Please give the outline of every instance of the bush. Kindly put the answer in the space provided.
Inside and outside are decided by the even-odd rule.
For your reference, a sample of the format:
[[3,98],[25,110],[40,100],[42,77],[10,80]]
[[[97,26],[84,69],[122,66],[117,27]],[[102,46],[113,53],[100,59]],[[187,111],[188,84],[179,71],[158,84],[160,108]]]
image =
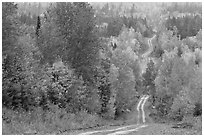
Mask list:
[[191,123],[193,126],[193,128],[199,131],[202,131],[202,116],[197,117],[189,116],[185,116],[182,121],[187,123]]
[[60,61],[55,63],[54,63],[53,67],[47,67],[47,70],[45,70],[45,76],[42,76],[42,78],[36,85],[36,90],[40,93],[36,96],[40,97],[38,99],[39,105],[43,107],[44,108],[49,109],[49,105],[52,104],[57,105],[61,108],[65,108],[68,112],[72,113],[76,113],[83,110],[87,110],[91,113],[98,113],[100,109],[100,103],[98,94],[98,90],[92,87],[88,87],[84,82],[82,78],[82,77],[77,78],[73,70],[66,66]]
[[41,108],[36,108],[35,110],[27,112],[23,110],[19,111],[15,111],[4,108],[3,109],[3,134],[55,134],[59,132],[67,131],[75,129],[84,129],[92,127],[104,125],[105,124],[103,120],[99,117],[97,115],[89,114],[85,111],[81,111],[77,114],[72,113],[68,113],[65,109],[59,108],[59,107],[55,105],[51,105],[49,110],[46,110],[46,111]]
[[202,131],[202,116],[197,117],[193,118],[195,119],[194,128],[200,131]]

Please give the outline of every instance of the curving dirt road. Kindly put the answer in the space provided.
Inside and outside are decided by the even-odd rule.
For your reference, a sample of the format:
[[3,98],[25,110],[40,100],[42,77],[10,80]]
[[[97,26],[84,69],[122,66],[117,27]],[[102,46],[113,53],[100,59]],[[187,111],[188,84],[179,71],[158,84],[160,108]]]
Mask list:
[[[84,132],[77,135],[116,135],[127,134],[135,132],[142,128],[146,127],[149,125],[145,124],[146,120],[144,119],[146,119],[145,115],[144,106],[146,102],[150,96],[148,95],[143,95],[140,99],[137,106],[138,115],[137,116],[137,124],[132,125],[124,126],[117,128],[102,130],[98,130],[86,132]],[[143,62],[144,60],[146,64],[147,63],[146,60],[150,54],[153,50],[152,41],[152,39],[154,39],[156,35],[153,36],[153,37],[148,40],[148,43],[149,47],[148,51],[143,54],[142,56]],[[141,121],[142,118],[142,123]],[[146,69],[145,67],[144,69]]]
[[150,96],[148,95],[144,95],[144,97],[143,102],[141,106],[142,116],[143,123],[147,122],[146,121],[145,119],[146,119],[144,108],[144,106],[146,102]]
[[[150,96],[148,95],[142,95],[137,105],[137,109],[138,113],[136,117],[137,117],[137,124],[125,126],[121,126],[116,128],[103,129],[90,131],[88,132],[83,132],[76,135],[149,135],[153,134],[156,135],[167,134],[165,135],[173,134],[177,135],[186,134],[201,134],[196,132],[198,131],[186,131],[182,129],[176,130],[171,128],[171,125],[165,124],[147,124],[146,121],[145,112],[144,107],[146,102]],[[147,64],[148,57],[151,53],[153,50],[152,41],[155,37],[156,35],[153,36],[153,37],[148,40],[148,43],[149,47],[148,51],[143,54],[142,57],[142,63]],[[145,70],[146,68],[147,67],[143,68]]]
[[[149,95],[143,95],[140,99],[137,106],[138,115],[137,119],[138,117],[138,123],[133,125],[124,126],[117,128],[102,130],[98,130],[86,132],[84,132],[77,135],[115,135],[128,134],[132,132],[135,132],[142,128],[149,126],[145,124],[146,120],[145,122],[145,115],[144,106],[149,97]],[[142,117],[142,122],[140,122],[141,120]],[[140,115],[141,113],[142,111],[142,115]]]
[[148,48],[147,52],[145,52],[142,56],[142,58],[147,58],[153,50],[152,41],[156,36],[155,34],[152,38],[148,39],[149,50]]
[[142,72],[142,75],[146,70],[146,68],[148,61],[149,58],[148,57],[153,51],[152,41],[156,36],[155,34],[152,38],[148,39],[148,42],[149,48],[145,53],[141,55],[140,63],[140,67]]

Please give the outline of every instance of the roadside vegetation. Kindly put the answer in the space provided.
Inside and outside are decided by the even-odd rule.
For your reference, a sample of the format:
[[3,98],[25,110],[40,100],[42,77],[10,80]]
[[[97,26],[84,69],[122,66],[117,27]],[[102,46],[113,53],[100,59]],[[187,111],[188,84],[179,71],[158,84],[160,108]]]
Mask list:
[[[200,133],[202,130],[202,8],[201,3],[154,3],[150,4],[138,3],[38,3],[18,3],[2,2],[2,130],[3,134],[58,134],[75,130],[81,130],[103,126],[128,123],[136,121],[136,108],[139,98],[142,94],[148,94],[151,96],[148,102],[148,110],[149,118],[155,123],[171,123],[186,122],[192,125],[191,129],[194,129]],[[153,50],[144,65],[142,55],[149,49],[148,39],[152,38],[155,34],[157,36],[152,40]],[[143,65],[147,67],[144,70]]]

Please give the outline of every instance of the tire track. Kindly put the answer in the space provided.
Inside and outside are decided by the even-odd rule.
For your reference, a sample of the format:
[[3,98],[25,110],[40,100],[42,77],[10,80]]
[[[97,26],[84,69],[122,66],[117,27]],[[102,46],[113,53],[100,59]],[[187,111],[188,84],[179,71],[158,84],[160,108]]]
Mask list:
[[106,135],[116,135],[127,134],[131,132],[138,131],[138,129],[149,126],[147,125],[141,125],[143,126],[139,126],[139,127],[127,130],[120,131],[108,134]]
[[144,100],[142,106],[141,105],[142,115],[143,123],[147,122],[145,120],[145,118],[144,105],[149,97],[151,97],[149,95],[145,95],[144,99],[142,100]]
[[[138,118],[138,122],[137,124],[125,126],[117,128],[104,130],[91,131],[83,133],[77,134],[80,135],[92,135],[97,134],[102,135],[100,134],[114,135],[123,134],[127,134],[131,132],[138,131],[138,129],[149,126],[147,125],[145,125],[144,126],[145,121],[146,123],[145,118],[144,106],[147,100],[150,96],[148,95],[143,95],[140,99],[138,105],[137,104]],[[140,122],[141,117],[142,116],[142,123],[143,125],[141,125]],[[141,116],[140,115],[140,109],[142,112],[142,114]],[[113,132],[114,133],[109,133],[109,132]]]
[[141,58],[146,58],[148,55],[149,57],[149,55],[153,50],[152,41],[156,36],[155,34],[152,38],[148,39],[149,50],[141,56],[143,57]]
[[152,40],[156,37],[156,33],[152,38],[148,39],[148,44],[149,48],[148,51],[146,51],[143,55],[142,53],[140,61],[141,67],[140,65],[143,74],[144,73],[145,73],[148,60],[149,60],[148,57],[153,51]]
[[[150,96],[148,95],[143,95],[139,101],[138,106],[137,104],[138,118],[138,123],[135,125],[130,125],[126,126],[113,129],[103,130],[91,131],[83,133],[77,134],[80,135],[92,135],[96,134],[94,135],[99,134],[100,136],[100,132],[102,134],[112,135],[123,134],[127,134],[131,132],[138,131],[138,129],[149,126],[147,125],[141,125],[140,127],[140,120],[142,115],[142,118],[142,122],[143,122],[142,124],[146,122],[145,119],[145,117],[144,106],[147,100]],[[142,112],[142,113],[141,117],[140,115],[141,111],[140,113],[140,109]],[[113,132],[114,133],[109,133],[109,132]]]
[[141,123],[140,122],[140,108],[141,104],[145,97],[146,96],[142,96],[142,97],[139,102],[137,106],[138,116],[137,114],[138,118],[137,116],[138,121],[137,124]]
[[121,130],[132,127],[137,126],[139,125],[130,125],[128,126],[122,127],[114,129],[104,130],[93,131],[77,134],[80,135],[89,135],[97,133],[106,132],[111,132]]

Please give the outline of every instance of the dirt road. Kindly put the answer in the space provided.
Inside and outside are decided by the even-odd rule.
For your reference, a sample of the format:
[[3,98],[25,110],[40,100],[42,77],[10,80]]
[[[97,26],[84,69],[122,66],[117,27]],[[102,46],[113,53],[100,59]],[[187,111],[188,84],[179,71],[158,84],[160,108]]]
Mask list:
[[117,135],[128,134],[132,132],[135,132],[142,128],[146,127],[149,125],[140,124],[136,124],[134,125],[122,126],[117,128],[113,128],[104,130],[100,129],[102,130],[90,131],[77,134],[79,135]]
[[149,59],[148,56],[153,52],[153,48],[152,41],[156,36],[155,34],[152,38],[148,39],[148,44],[149,48],[148,49],[145,53],[141,55],[140,63],[141,71],[142,69],[142,74],[145,73],[147,64]]
[[[86,132],[79,133],[78,135],[114,135],[129,134],[129,133],[138,131],[140,129],[148,126],[148,125],[144,123],[146,122],[145,119],[146,118],[145,113],[144,106],[149,97],[149,95],[142,95],[139,101],[138,100],[137,108],[137,112],[138,110],[137,116],[134,116],[138,119],[136,124],[125,126],[123,126],[115,128],[108,129],[102,130],[104,129],[99,130],[95,130]],[[142,112],[142,116],[141,114]],[[141,121],[142,119],[142,123]]]

